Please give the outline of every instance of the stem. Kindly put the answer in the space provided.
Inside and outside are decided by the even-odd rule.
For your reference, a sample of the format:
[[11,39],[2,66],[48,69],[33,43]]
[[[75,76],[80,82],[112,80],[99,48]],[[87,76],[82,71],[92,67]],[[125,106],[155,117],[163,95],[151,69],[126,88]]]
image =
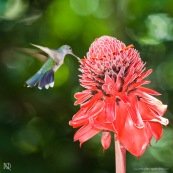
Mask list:
[[115,140],[115,152],[116,164],[115,162],[116,166],[116,173],[125,173],[126,171],[126,149],[120,144],[119,140]]

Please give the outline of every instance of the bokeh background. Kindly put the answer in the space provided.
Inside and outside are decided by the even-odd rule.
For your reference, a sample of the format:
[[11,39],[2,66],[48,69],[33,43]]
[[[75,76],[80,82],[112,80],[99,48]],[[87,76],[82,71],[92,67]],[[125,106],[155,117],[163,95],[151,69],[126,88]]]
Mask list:
[[24,82],[31,76],[41,67],[42,63],[30,56],[16,51],[13,47],[24,47],[33,48],[29,43],[32,43],[56,49],[64,44],[69,44],[73,49],[74,53],[81,57],[85,56],[91,43],[98,37],[105,35],[113,36],[121,40],[127,45],[134,44],[135,48],[139,50],[142,60],[147,62],[147,69],[152,68],[153,72],[149,78],[152,82],[147,86],[163,94],[159,98],[170,107],[165,115],[170,121],[168,127],[164,127],[164,134],[161,140],[157,142],[153,139],[151,148],[150,145],[145,153],[138,159],[127,152],[127,173],[146,173],[150,172],[167,173],[173,173],[173,77],[173,0],[59,0],[0,0],[0,172],[10,172],[4,168],[4,163],[11,163],[11,172],[16,173],[86,173],[113,173],[115,169],[114,162],[114,146],[113,142],[108,150],[103,153],[100,141],[100,134],[83,144],[81,149],[78,142],[73,143],[73,136],[76,130],[71,128],[68,123],[79,108],[73,105],[74,101],[74,93],[82,90],[78,82],[79,76],[79,65],[76,59],[68,55],[63,66],[58,71],[55,76],[56,81],[53,89],[45,90],[47,89],[40,90],[37,88],[27,88],[23,86]]

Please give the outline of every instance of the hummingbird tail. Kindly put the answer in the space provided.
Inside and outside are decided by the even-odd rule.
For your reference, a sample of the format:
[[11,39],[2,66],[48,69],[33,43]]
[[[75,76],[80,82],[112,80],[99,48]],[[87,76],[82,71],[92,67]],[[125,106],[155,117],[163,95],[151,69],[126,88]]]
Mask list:
[[47,73],[43,73],[37,72],[36,74],[26,81],[27,88],[28,87],[33,87],[37,84],[38,84],[38,88],[41,89],[44,87],[47,89],[50,87],[48,86],[53,87],[54,85],[54,72],[52,69],[46,72]]

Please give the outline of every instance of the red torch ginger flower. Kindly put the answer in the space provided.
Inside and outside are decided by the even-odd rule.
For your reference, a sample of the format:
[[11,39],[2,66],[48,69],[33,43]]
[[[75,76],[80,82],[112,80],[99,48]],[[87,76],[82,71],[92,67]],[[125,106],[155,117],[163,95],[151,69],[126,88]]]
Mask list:
[[159,95],[159,93],[151,89],[142,86],[151,82],[145,79],[152,71],[152,69],[145,71],[145,63],[143,63],[138,52],[134,49],[132,45],[126,47],[125,44],[115,38],[108,36],[102,36],[93,42],[90,47],[86,57],[80,61],[80,70],[82,74],[80,80],[81,86],[86,89],[75,94],[76,101],[75,105],[80,104],[80,109],[73,117],[69,124],[74,128],[82,127],[75,133],[74,140],[75,141],[79,140],[80,145],[102,131],[101,143],[104,149],[110,148],[111,136],[110,132],[113,132],[116,136],[116,140],[119,140],[122,146],[132,154],[139,157],[143,154],[149,144],[152,137],[156,138],[158,141],[162,135],[162,125],[168,125],[168,120],[162,117],[167,108],[167,105],[163,105],[162,102],[150,95]]

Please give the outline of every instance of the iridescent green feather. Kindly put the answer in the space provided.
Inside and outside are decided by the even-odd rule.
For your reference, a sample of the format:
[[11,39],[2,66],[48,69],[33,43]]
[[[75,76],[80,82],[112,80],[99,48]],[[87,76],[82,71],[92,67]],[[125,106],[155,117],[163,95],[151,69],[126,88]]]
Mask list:
[[45,63],[40,70],[40,73],[44,73],[52,69],[54,65],[55,67],[56,63],[52,58],[48,58],[48,59]]

